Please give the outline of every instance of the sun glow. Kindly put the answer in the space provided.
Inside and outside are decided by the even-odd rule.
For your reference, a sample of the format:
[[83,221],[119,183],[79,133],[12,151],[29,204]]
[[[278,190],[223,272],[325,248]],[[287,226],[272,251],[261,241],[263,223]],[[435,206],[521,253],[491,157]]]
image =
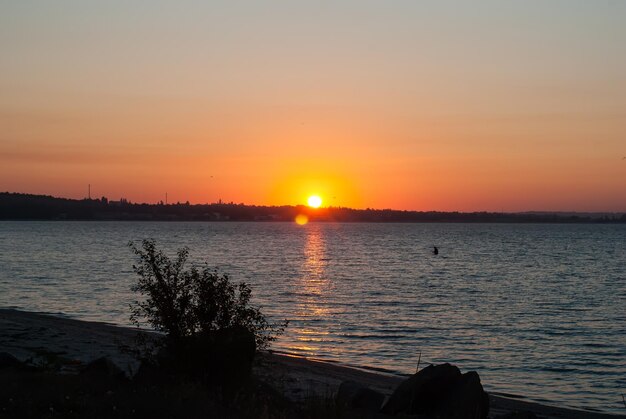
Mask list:
[[309,197],[307,201],[308,205],[309,206],[313,208],[318,208],[320,207],[322,203],[322,198],[317,195],[313,195]]

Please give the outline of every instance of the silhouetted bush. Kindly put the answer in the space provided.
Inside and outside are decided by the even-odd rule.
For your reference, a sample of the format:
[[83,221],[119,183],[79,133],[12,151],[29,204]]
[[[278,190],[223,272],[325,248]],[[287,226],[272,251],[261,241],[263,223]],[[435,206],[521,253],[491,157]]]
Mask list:
[[247,331],[253,334],[256,348],[267,348],[283,331],[288,322],[270,324],[258,307],[250,305],[251,289],[246,283],[233,284],[227,276],[209,268],[206,263],[201,269],[196,266],[185,268],[189,255],[189,248],[180,248],[174,261],[166,256],[163,251],[157,249],[153,239],[142,240],[141,248],[132,242],[128,244],[137,257],[138,263],[132,267],[138,278],[137,283],[131,289],[146,298],[131,304],[131,321],[137,325],[148,323],[155,329],[166,334],[165,343],[168,349],[176,351],[183,347],[189,347],[189,342],[201,338],[206,342],[214,341],[216,336],[223,336],[225,331],[232,335],[233,331]]

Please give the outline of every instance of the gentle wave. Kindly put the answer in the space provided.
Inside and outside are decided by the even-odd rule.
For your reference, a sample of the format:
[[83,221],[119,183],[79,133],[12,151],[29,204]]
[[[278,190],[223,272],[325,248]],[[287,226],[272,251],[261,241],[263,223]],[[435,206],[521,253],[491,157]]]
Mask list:
[[[626,225],[363,224],[312,223],[303,227],[285,223],[29,222],[0,222],[0,305],[36,311],[56,312],[82,319],[128,324],[128,304],[134,297],[129,288],[133,282],[132,255],[125,243],[153,236],[168,252],[189,245],[194,259],[205,260],[235,280],[251,283],[255,300],[272,319],[290,319],[287,331],[274,345],[277,350],[405,374],[413,372],[420,357],[421,364],[451,362],[466,370],[477,370],[487,390],[523,395],[538,401],[610,412],[623,412],[621,395],[626,389]],[[433,245],[439,246],[439,256],[432,255]]]

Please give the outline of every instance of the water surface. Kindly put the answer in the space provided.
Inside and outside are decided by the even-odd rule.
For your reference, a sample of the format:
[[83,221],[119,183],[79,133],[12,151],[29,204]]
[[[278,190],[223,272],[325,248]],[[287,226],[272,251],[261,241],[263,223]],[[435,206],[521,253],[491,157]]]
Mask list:
[[[276,349],[363,366],[384,368],[401,373],[413,373],[420,353],[422,364],[451,362],[466,370],[477,370],[487,390],[519,394],[540,402],[623,413],[621,396],[626,390],[626,225],[464,224],[359,224],[311,223],[303,227],[286,223],[57,222],[0,222],[0,306],[66,314],[76,318],[128,324],[128,304],[134,297],[129,288],[135,279],[131,269],[133,258],[125,243],[152,236],[169,251],[189,245],[193,259],[205,260],[238,281],[243,280],[253,285],[254,299],[273,318],[291,320],[285,335],[274,345]],[[432,255],[432,245],[439,246],[439,256]]]

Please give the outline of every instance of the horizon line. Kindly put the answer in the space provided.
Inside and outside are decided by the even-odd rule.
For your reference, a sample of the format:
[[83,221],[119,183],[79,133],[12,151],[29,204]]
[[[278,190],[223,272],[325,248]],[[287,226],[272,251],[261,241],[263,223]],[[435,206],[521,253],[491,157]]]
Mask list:
[[161,205],[166,206],[187,205],[239,205],[251,207],[266,207],[270,208],[275,207],[305,207],[312,210],[339,209],[361,211],[389,211],[406,212],[429,213],[458,213],[463,214],[482,213],[505,214],[626,214],[626,210],[610,211],[612,210],[594,211],[566,210],[540,210],[536,209],[515,211],[491,210],[486,209],[469,211],[457,210],[443,210],[431,209],[427,210],[409,209],[379,208],[371,207],[361,208],[357,208],[342,206],[323,206],[319,208],[312,208],[305,204],[280,204],[276,205],[260,204],[255,204],[231,201],[229,202],[221,202],[221,198],[216,202],[193,203],[189,201],[182,202],[178,201],[175,203],[161,201],[153,202],[134,202],[129,199],[122,197],[118,200],[112,200],[105,196],[98,198],[82,197],[84,198],[76,198],[43,194],[3,191],[0,195],[5,194],[37,196],[77,201],[101,201],[103,197],[109,202],[116,202],[125,201],[131,205]]

